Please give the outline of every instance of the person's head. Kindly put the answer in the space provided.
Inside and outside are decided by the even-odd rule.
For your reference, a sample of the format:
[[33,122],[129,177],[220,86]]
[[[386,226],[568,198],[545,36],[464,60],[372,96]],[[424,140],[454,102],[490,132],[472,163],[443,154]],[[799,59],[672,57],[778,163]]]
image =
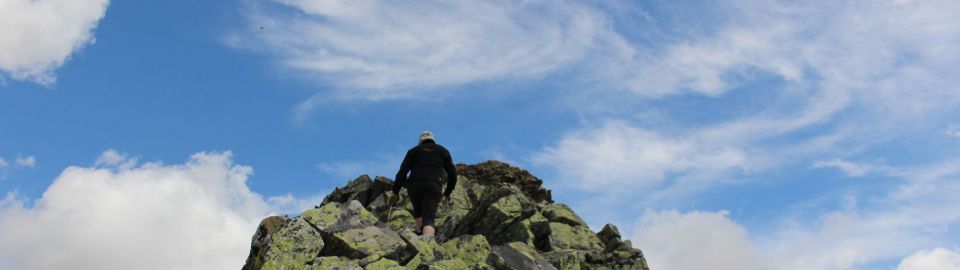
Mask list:
[[421,144],[427,142],[427,141],[436,143],[436,140],[432,132],[428,130],[427,131],[423,131],[420,135],[418,144]]

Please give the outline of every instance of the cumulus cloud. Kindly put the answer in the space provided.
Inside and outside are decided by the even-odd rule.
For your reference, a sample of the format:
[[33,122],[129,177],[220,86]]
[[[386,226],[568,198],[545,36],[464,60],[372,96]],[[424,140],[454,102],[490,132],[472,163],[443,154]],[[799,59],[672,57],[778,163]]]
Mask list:
[[255,5],[248,14],[252,31],[229,39],[231,44],[263,50],[276,56],[284,66],[313,75],[318,74],[335,84],[350,91],[342,94],[369,99],[407,97],[439,87],[465,84],[483,80],[538,77],[577,61],[599,40],[619,38],[608,30],[608,20],[595,9],[578,1],[525,1],[503,0],[481,1],[429,1],[399,2],[375,0],[353,1],[324,1],[276,0],[271,4]]
[[848,176],[857,177],[863,176],[872,170],[872,166],[865,164],[859,164],[844,160],[840,159],[833,159],[831,160],[824,160],[816,161],[812,166],[812,168],[832,168],[837,169],[843,172]]
[[929,250],[922,250],[917,252],[910,256],[903,259],[897,268],[897,270],[956,270],[960,269],[960,254],[954,251],[942,248],[937,248]]
[[841,210],[825,212],[812,224],[798,220],[788,222],[780,228],[763,245],[784,269],[856,269],[870,263],[900,259],[920,249],[951,244],[952,235],[949,228],[960,224],[960,215],[954,207],[960,200],[955,194],[960,191],[960,166],[955,159],[936,164],[913,167],[891,167],[876,172],[900,179],[900,184],[883,194],[872,194],[860,202],[855,199]]
[[17,80],[28,80],[43,84],[51,84],[55,82],[54,70],[63,65],[70,56],[95,40],[92,32],[105,13],[109,0],[9,0],[0,2],[0,25],[4,25],[4,30],[0,37],[0,74],[5,74]]
[[729,219],[727,212],[695,212],[681,213],[677,211],[648,211],[638,222],[633,240],[636,246],[643,251],[651,269],[680,270],[717,269],[721,270],[760,269],[774,269],[766,264],[749,239],[743,227]]
[[556,144],[545,149],[534,158],[535,163],[564,171],[563,179],[569,183],[579,184],[578,188],[590,190],[605,190],[612,185],[628,188],[649,187],[662,182],[667,176],[685,173],[722,170],[743,166],[746,160],[745,153],[740,149],[720,147],[697,143],[697,138],[673,138],[635,127],[620,121],[611,121],[599,127],[586,129],[569,134]]
[[15,160],[18,167],[34,168],[36,165],[36,157],[34,156],[24,156],[26,157],[21,156],[17,156]]
[[[193,154],[184,164],[145,163],[128,167],[68,167],[58,176],[38,200],[32,201],[9,192],[0,204],[0,260],[0,268],[7,269],[239,269],[249,251],[249,240],[260,220],[282,205],[298,204],[294,198],[265,198],[247,188],[247,180],[253,171],[250,167],[234,164],[230,152]],[[126,164],[130,159],[116,158],[107,164]],[[103,155],[115,157],[116,151],[110,150]]]

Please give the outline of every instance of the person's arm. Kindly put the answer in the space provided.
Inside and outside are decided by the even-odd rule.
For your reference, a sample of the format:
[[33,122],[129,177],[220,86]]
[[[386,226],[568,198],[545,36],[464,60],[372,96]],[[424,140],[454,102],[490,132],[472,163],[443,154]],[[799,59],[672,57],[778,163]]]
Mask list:
[[392,190],[395,195],[399,195],[399,193],[403,185],[412,166],[412,159],[413,161],[412,155],[413,151],[408,151],[401,165],[400,169],[397,174],[393,185]]
[[444,169],[447,173],[447,184],[445,192],[442,194],[448,198],[453,191],[457,182],[457,175],[456,168],[452,161],[451,155],[450,155],[449,151],[444,151],[444,157],[445,169]]

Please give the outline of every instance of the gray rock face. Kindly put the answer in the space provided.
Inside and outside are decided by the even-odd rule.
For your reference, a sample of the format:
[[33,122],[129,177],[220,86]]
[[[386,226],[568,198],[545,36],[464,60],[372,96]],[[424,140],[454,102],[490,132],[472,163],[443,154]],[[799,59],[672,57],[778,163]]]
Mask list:
[[616,227],[610,224],[595,234],[578,215],[565,205],[553,203],[550,191],[542,187],[543,182],[526,171],[498,161],[489,161],[474,165],[457,164],[459,182],[452,195],[452,203],[439,206],[437,223],[438,235],[433,239],[426,239],[413,234],[412,205],[403,190],[396,206],[388,207],[385,201],[393,181],[384,177],[371,178],[364,175],[335,190],[316,207],[305,211],[296,217],[267,217],[254,234],[249,255],[243,269],[527,269],[626,269],[649,270],[640,250],[633,248],[629,241],[623,241]]

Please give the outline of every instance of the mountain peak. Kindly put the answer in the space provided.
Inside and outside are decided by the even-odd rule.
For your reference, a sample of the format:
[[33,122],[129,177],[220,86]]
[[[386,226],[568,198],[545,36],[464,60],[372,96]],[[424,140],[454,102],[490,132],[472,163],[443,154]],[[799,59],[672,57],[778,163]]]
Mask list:
[[249,256],[243,269],[563,269],[628,269],[649,270],[640,250],[633,248],[629,240],[622,240],[618,229],[609,223],[599,232],[593,232],[579,216],[566,205],[553,203],[550,191],[542,187],[543,181],[524,170],[503,162],[493,160],[471,165],[458,164],[458,183],[451,197],[451,204],[440,203],[436,220],[437,235],[434,240],[415,235],[411,204],[404,190],[396,206],[390,209],[385,198],[394,182],[388,178],[363,175],[334,190],[317,206],[294,218],[273,216],[263,220],[254,235]]

